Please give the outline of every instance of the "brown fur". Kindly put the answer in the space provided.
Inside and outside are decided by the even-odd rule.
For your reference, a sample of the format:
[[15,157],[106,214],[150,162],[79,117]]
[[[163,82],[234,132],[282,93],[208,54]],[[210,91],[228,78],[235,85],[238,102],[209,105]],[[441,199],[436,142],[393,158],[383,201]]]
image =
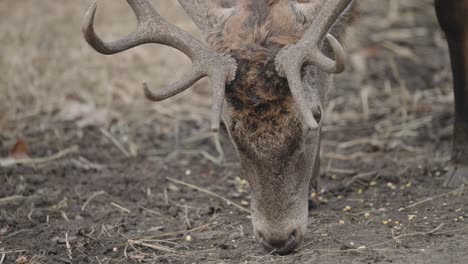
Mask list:
[[[298,118],[295,113],[295,104],[292,98],[286,79],[277,75],[274,65],[274,60],[277,53],[284,46],[298,42],[307,28],[304,24],[299,22],[303,20],[302,15],[290,9],[290,0],[239,0],[236,13],[226,23],[221,37],[210,39],[212,46],[219,51],[229,53],[238,61],[237,79],[226,87],[226,95],[228,103],[233,107],[232,120],[240,120],[232,125],[233,137],[238,133],[237,138],[248,138],[247,144],[253,145],[257,142],[261,141],[265,142],[265,137],[271,134],[271,131],[276,131],[283,126],[289,127],[293,121],[293,126],[300,127]],[[346,24],[350,21],[351,15],[347,15],[334,27],[340,39]],[[271,152],[272,144],[263,151]],[[281,138],[295,138],[294,135],[288,135]],[[306,3],[311,1],[303,0],[298,2]],[[270,142],[276,145],[282,142]]]
[[[298,138],[290,133],[299,133],[300,123],[296,115],[290,116],[296,110],[286,79],[278,76],[275,69],[274,60],[277,52],[286,45],[297,42],[303,34],[303,29],[297,26],[296,19],[287,5],[289,1],[279,0],[262,0],[258,1],[242,0],[240,4],[240,11],[226,24],[224,37],[214,44],[217,49],[229,53],[237,60],[238,68],[235,81],[226,87],[226,94],[227,100],[234,110],[232,114],[232,123],[230,129],[233,138],[238,144],[239,151],[246,153],[253,159],[260,161],[265,154],[273,152],[279,153],[288,148],[288,144],[296,144],[296,142],[278,142],[279,132],[284,133],[281,139]],[[296,131],[289,131],[291,125],[298,127]],[[280,162],[277,158],[270,162]]]

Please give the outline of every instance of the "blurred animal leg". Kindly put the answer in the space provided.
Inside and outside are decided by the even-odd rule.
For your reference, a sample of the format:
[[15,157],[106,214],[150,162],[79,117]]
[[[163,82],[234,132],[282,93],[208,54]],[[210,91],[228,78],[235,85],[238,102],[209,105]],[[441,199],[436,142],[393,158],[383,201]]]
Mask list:
[[435,0],[436,13],[440,24],[446,35],[450,52],[451,63],[453,74],[455,101],[455,117],[452,158],[447,177],[444,183],[444,187],[456,187],[462,184],[468,184],[468,18],[468,0]]

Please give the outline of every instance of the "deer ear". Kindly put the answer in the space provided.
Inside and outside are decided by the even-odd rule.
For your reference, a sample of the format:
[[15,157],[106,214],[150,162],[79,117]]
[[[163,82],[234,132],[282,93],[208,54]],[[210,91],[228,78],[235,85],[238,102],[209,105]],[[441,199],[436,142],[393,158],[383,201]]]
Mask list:
[[222,31],[222,28],[226,21],[232,14],[236,4],[234,0],[179,0],[180,4],[185,11],[201,31],[206,38],[208,38],[213,34]]

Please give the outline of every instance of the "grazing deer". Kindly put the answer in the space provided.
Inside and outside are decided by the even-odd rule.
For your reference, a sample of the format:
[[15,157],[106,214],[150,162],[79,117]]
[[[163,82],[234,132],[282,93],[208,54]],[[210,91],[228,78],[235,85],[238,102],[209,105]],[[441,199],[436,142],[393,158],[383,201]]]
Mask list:
[[[212,113],[212,130],[218,131],[222,119],[239,155],[243,173],[250,183],[252,192],[252,216],[254,232],[257,239],[267,250],[286,255],[300,244],[306,231],[308,216],[308,194],[310,186],[315,187],[319,169],[320,131],[323,119],[323,107],[326,103],[328,90],[333,84],[332,76],[343,71],[345,54],[340,44],[355,8],[355,0],[180,0],[180,4],[203,33],[209,45],[204,44],[162,18],[152,7],[148,0],[127,0],[137,17],[139,23],[135,32],[120,40],[108,43],[101,40],[95,33],[93,25],[97,4],[93,4],[85,18],[83,29],[86,40],[97,51],[104,54],[114,54],[147,43],[156,43],[174,47],[187,55],[193,63],[193,72],[163,90],[155,91],[144,84],[145,96],[152,101],[160,101],[184,91],[206,75],[211,78],[213,92]],[[468,97],[468,29],[463,20],[468,14],[468,0],[437,0],[436,5],[440,21],[447,34],[453,62],[456,97],[456,116],[454,156],[451,176],[446,185],[454,186],[468,171]]]

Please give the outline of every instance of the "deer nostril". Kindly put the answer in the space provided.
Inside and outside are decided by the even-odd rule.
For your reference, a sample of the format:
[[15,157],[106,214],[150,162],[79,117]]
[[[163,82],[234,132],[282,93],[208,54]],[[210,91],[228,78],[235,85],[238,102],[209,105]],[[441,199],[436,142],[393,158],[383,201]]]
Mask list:
[[322,111],[320,107],[318,108],[314,111],[313,112],[313,116],[317,123],[320,123],[322,119]]
[[290,236],[290,240],[293,239],[295,239],[297,235],[297,231],[298,230],[294,229]]

